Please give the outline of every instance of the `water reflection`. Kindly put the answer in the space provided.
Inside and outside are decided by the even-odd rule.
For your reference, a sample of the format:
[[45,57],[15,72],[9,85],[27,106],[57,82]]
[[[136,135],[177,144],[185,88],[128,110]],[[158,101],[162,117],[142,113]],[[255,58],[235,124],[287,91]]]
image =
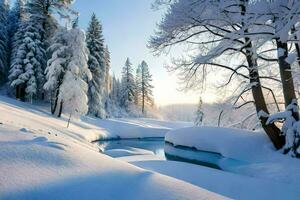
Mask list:
[[100,148],[104,153],[109,150],[120,149],[128,150],[132,150],[133,148],[142,149],[146,150],[151,151],[156,155],[160,157],[165,159],[164,148],[165,143],[164,142],[164,138],[146,138],[144,139],[125,139],[119,140],[103,141],[99,141],[99,144]]

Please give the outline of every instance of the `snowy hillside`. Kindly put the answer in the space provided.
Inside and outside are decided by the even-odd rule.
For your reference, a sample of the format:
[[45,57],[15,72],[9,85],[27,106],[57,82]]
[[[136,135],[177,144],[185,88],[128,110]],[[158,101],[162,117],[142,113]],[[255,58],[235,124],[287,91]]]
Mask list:
[[[0,99],[0,161],[0,199],[110,199],[223,199],[223,197],[183,181],[153,172],[141,169],[129,164],[114,159],[100,153],[96,147],[92,145],[84,138],[91,139],[96,135],[107,134],[105,130],[83,122],[76,122],[72,123],[69,129],[66,129],[66,120],[53,118],[41,108],[26,104],[1,96]],[[155,126],[155,128],[162,131],[162,124]],[[130,122],[132,127],[138,127],[134,122]],[[153,122],[148,124],[153,127]]]

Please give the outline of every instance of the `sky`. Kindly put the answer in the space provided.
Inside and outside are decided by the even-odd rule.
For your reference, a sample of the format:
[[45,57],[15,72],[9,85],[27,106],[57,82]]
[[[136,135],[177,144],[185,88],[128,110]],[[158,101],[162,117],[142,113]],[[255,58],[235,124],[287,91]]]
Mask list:
[[[164,64],[170,62],[170,56],[163,55],[158,57],[153,56],[152,51],[146,47],[150,36],[153,35],[157,24],[161,19],[163,15],[163,11],[155,11],[150,7],[154,0],[76,0],[74,7],[76,10],[80,12],[80,19],[79,23],[82,28],[86,29],[93,11],[103,24],[103,32],[105,40],[111,52],[111,73],[115,73],[116,77],[120,77],[122,67],[123,67],[128,56],[135,67],[144,60],[148,63],[151,72],[153,76],[154,96],[156,104],[160,106],[169,104],[190,103],[197,103],[199,99],[199,93],[195,92],[196,91],[185,93],[178,90],[179,87],[178,80],[174,74],[172,75],[164,68]],[[214,100],[213,94],[208,94],[204,97],[204,101],[210,102]]]

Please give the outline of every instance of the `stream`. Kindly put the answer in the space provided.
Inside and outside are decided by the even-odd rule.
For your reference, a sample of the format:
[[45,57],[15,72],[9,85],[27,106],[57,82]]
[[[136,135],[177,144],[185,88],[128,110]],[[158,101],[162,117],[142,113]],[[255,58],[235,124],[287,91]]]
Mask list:
[[128,156],[143,155],[149,155],[149,153],[155,156],[161,160],[168,160],[177,161],[195,164],[222,170],[222,164],[238,165],[242,163],[237,163],[235,160],[225,158],[221,155],[216,153],[196,150],[194,149],[183,147],[175,147],[171,144],[165,143],[164,138],[144,138],[142,139],[124,139],[103,141],[99,141],[98,144],[103,153],[116,158]]

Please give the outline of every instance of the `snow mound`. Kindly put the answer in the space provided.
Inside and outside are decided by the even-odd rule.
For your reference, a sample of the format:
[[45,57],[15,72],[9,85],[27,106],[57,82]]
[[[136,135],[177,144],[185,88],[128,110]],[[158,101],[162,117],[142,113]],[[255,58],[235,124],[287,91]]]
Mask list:
[[[213,162],[218,165],[221,163],[222,169],[239,174],[260,178],[274,180],[281,182],[292,184],[296,187],[300,188],[299,180],[300,176],[299,167],[300,169],[300,162],[297,158],[292,158],[275,150],[273,146],[265,134],[258,132],[247,131],[236,129],[212,127],[191,127],[170,131],[166,136],[165,141],[173,144],[176,148],[170,148],[165,149],[166,152],[171,150],[172,155],[184,157],[186,154],[188,159],[194,155],[176,147],[183,146],[193,148],[204,152],[218,154],[222,157],[221,159],[217,158],[215,159],[211,157],[210,158]],[[201,157],[201,155],[196,155],[193,157]],[[232,158],[235,163],[232,163]]]
[[222,156],[230,158],[239,159],[245,161],[265,161],[269,154],[274,152],[272,145],[266,135],[262,133],[229,128],[209,127],[191,127],[187,128],[179,129],[168,132],[164,140],[175,145],[179,145],[184,146],[195,148],[199,150],[207,151],[222,154]]

